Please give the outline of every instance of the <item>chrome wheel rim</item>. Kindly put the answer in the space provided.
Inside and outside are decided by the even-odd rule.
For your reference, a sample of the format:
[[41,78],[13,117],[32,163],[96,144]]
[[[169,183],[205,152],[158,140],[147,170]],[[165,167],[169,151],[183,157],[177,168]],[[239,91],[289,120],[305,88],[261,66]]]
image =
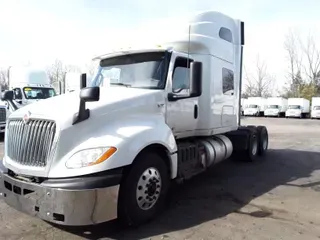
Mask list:
[[154,168],[147,168],[140,177],[137,185],[136,194],[136,198],[139,208],[143,210],[148,210],[154,206],[159,198],[161,190],[162,185],[161,178],[160,174],[158,170]]

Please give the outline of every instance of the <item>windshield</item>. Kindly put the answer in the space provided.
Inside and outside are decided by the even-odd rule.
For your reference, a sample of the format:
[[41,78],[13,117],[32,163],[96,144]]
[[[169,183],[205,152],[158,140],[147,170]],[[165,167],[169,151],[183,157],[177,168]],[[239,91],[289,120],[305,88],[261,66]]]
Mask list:
[[268,105],[268,108],[271,109],[278,109],[280,107],[277,105]]
[[314,106],[313,110],[320,110],[320,106]]
[[170,59],[170,54],[167,52],[149,52],[147,53],[138,53],[119,56],[105,59],[100,62],[100,66],[98,70],[97,74],[91,83],[91,86],[122,86],[136,88],[159,89],[164,89],[166,81],[167,74],[167,70],[169,65]]
[[289,105],[288,108],[291,109],[299,109],[302,108],[298,105]]
[[26,99],[44,99],[49,98],[57,95],[54,89],[52,88],[33,87],[26,87],[22,89],[25,95]]
[[249,105],[248,108],[258,108],[258,105]]

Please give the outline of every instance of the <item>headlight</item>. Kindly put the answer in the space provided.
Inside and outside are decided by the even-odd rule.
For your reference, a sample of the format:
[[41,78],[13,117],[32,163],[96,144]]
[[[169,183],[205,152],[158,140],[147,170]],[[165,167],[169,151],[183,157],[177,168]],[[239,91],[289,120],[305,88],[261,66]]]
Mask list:
[[115,153],[117,149],[113,147],[100,147],[102,148],[97,148],[85,149],[77,152],[71,156],[69,160],[67,160],[66,165],[67,168],[72,169],[85,167],[95,165],[101,163],[106,160],[110,157]]

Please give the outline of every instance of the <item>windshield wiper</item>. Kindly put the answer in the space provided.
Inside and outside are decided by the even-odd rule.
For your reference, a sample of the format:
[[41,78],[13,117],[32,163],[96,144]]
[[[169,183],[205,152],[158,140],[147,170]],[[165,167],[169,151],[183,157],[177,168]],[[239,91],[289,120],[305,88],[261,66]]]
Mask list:
[[131,87],[131,85],[130,84],[120,83],[110,83],[110,85],[116,85],[120,86]]

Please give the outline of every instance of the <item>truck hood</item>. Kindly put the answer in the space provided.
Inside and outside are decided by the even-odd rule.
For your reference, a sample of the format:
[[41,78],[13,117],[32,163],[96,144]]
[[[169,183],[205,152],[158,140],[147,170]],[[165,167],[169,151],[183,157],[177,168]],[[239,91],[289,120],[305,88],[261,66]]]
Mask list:
[[[163,98],[163,90],[155,90],[119,87],[111,87],[109,88],[100,88],[100,100],[96,102],[92,102],[86,103],[86,108],[91,110],[90,115],[99,117],[115,110],[119,110],[123,108],[129,108],[137,105],[145,105],[158,102]],[[71,125],[72,123],[73,116],[78,112],[80,100],[79,96],[80,90],[74,92],[61,95],[35,102],[36,103],[29,104],[15,111],[10,115],[10,119],[15,118],[22,118],[27,113],[29,113],[31,117],[54,120],[59,123],[61,129]]]

